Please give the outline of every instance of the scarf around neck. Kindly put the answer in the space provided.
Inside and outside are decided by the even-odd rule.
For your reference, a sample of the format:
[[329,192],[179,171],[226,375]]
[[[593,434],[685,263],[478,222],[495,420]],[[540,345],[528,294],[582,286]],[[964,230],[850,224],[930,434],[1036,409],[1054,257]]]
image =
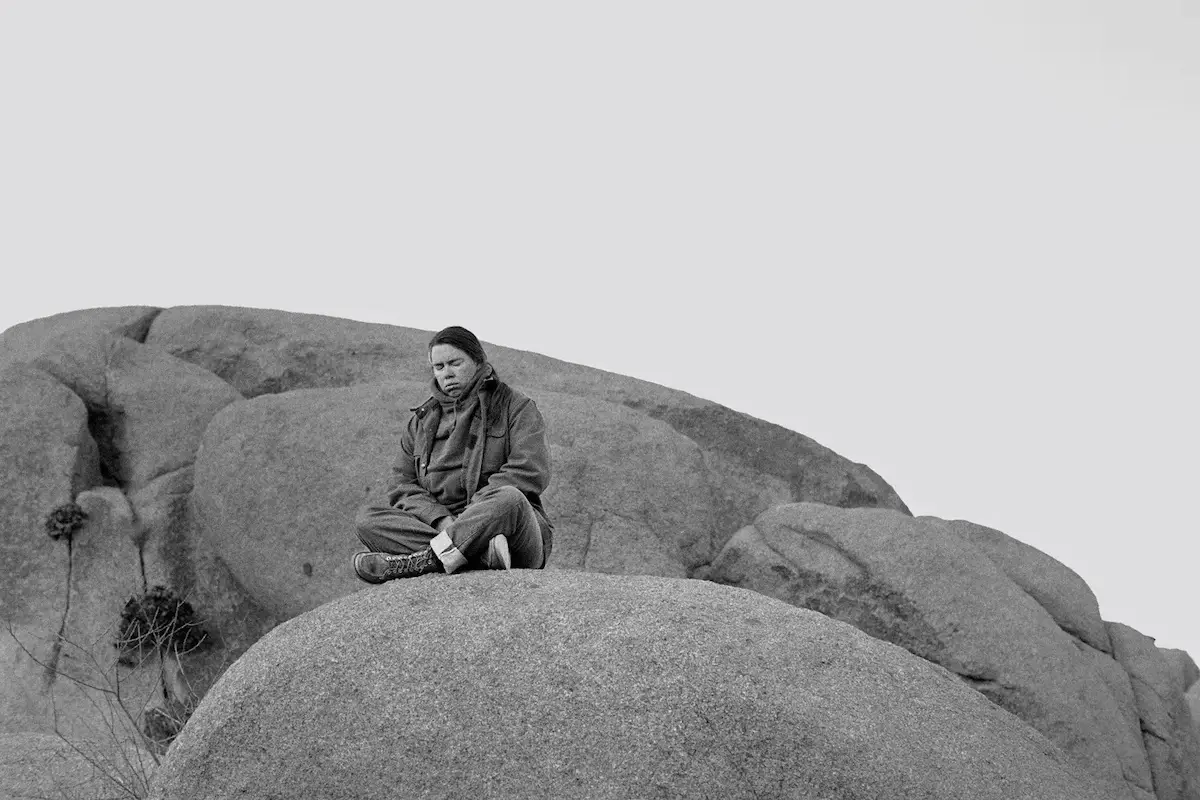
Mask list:
[[448,446],[465,450],[462,468],[462,482],[467,498],[474,494],[480,480],[482,468],[482,448],[476,446],[476,437],[470,434],[474,417],[479,416],[478,436],[484,436],[489,424],[487,404],[480,401],[480,391],[485,383],[496,378],[494,369],[485,361],[457,399],[440,390],[435,377],[431,382],[431,389],[435,402],[430,410],[434,416],[432,426],[424,447],[424,463],[429,464],[435,440],[440,434],[446,436]]
[[489,362],[484,362],[478,369],[473,377],[457,398],[451,396],[442,391],[437,382],[436,378],[431,378],[431,391],[434,398],[443,408],[463,404],[467,405],[477,397],[480,386],[488,378],[494,376],[494,370]]

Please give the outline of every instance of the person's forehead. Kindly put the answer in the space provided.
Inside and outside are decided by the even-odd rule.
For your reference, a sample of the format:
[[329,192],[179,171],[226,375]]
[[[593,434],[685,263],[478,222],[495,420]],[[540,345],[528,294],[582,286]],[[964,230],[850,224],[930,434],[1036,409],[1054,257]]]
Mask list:
[[460,358],[466,358],[467,354],[463,351],[452,345],[446,344],[436,344],[430,351],[430,361],[434,363],[448,361]]

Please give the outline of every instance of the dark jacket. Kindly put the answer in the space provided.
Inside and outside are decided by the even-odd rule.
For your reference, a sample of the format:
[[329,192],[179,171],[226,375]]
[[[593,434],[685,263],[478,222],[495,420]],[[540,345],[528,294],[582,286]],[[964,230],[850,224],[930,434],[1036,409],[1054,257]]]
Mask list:
[[454,460],[450,467],[431,458],[435,437],[442,414],[441,405],[434,395],[414,409],[401,440],[401,451],[393,466],[386,497],[390,505],[403,510],[432,526],[443,517],[461,513],[476,492],[486,487],[513,486],[524,494],[543,523],[543,530],[552,528],[541,504],[541,495],[550,483],[551,469],[543,419],[533,400],[498,379],[491,367],[479,386],[479,412],[472,415],[466,453],[443,454],[443,461]]

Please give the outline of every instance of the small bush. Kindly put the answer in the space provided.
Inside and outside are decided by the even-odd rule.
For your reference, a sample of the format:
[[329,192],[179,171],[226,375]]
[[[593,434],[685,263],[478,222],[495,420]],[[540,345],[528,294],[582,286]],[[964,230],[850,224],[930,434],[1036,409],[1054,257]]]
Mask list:
[[138,657],[155,650],[162,655],[177,655],[197,650],[208,643],[208,633],[197,618],[191,604],[179,598],[175,593],[163,586],[155,586],[143,595],[130,597],[122,611],[115,646],[120,653],[120,660],[125,664],[136,663]]
[[88,516],[79,505],[73,502],[69,502],[58,506],[48,513],[44,523],[46,531],[52,539],[69,538],[80,529],[87,520]]

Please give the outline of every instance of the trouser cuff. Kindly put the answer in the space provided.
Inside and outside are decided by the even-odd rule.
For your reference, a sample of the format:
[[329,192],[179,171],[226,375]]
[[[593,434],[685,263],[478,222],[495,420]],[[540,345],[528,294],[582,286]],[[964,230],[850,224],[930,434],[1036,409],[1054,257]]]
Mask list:
[[467,563],[467,559],[455,545],[446,531],[442,531],[433,538],[430,543],[434,553],[442,563],[446,573],[450,574],[460,569]]

